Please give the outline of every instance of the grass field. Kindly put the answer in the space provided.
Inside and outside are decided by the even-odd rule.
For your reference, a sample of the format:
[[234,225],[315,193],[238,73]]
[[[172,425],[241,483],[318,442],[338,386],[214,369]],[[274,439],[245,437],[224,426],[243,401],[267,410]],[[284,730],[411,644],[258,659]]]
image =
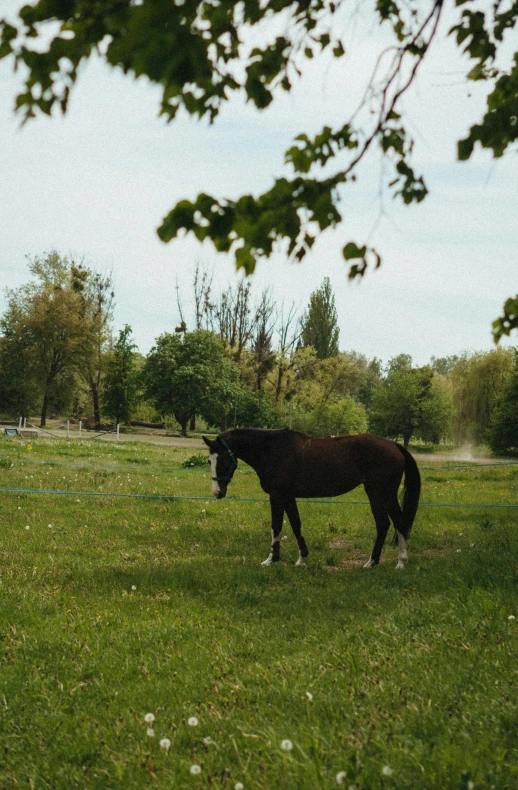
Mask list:
[[[58,489],[78,492],[68,496],[0,492],[0,788],[68,788],[252,788],[300,790],[342,786],[359,790],[518,788],[518,638],[518,511],[513,509],[420,507],[410,542],[407,570],[396,573],[397,549],[387,543],[380,567],[366,572],[361,566],[370,552],[376,531],[368,507],[354,503],[366,498],[361,488],[341,499],[345,504],[299,504],[310,554],[306,568],[296,568],[297,547],[290,530],[282,544],[283,562],[268,568],[259,567],[269,552],[269,510],[267,502],[212,500],[209,470],[163,471],[160,467],[178,467],[193,451],[159,446],[38,439],[34,441],[0,438],[0,488]],[[423,470],[423,502],[518,504],[518,466]],[[240,468],[229,488],[229,497],[264,498],[255,476]],[[87,496],[84,492],[193,495],[198,501]],[[168,751],[159,745],[164,737],[171,741]]]

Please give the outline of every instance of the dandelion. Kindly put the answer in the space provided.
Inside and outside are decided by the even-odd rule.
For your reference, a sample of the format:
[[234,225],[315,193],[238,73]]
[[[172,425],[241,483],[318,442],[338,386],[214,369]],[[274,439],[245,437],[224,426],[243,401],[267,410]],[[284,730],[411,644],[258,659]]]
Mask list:
[[200,774],[202,769],[201,768],[199,765],[195,764],[193,764],[192,766],[191,764],[190,773],[193,775],[198,775]]
[[336,781],[338,785],[344,784],[346,779],[347,775],[345,771],[341,771],[336,774]]
[[474,790],[475,786],[475,785],[473,781],[469,780],[467,784],[467,790]]
[[307,691],[306,692],[306,696],[309,701],[311,701],[313,700],[313,696],[311,692]]
[[153,713],[147,713],[144,717],[144,721],[149,724],[151,725],[155,721],[155,717]]
[[213,743],[212,738],[209,736],[203,738],[203,743],[208,746],[209,745]]
[[147,729],[147,735],[150,737],[154,737],[155,733],[153,727],[152,729],[151,727]]
[[171,741],[167,738],[162,738],[160,741],[160,747],[166,751],[166,753],[167,753],[171,745]]
[[205,514],[206,512],[205,508],[204,510],[203,508],[201,511],[202,514]]
[[509,615],[508,618],[509,621],[514,621],[516,619],[514,615]]
[[25,529],[28,530],[30,530],[30,526],[28,525],[26,525]]
[[197,718],[193,716],[188,719],[188,725],[192,727],[194,727],[198,726],[198,722],[199,723]]
[[286,751],[291,751],[293,747],[293,746],[292,742],[288,739],[286,739],[281,742],[281,748]]
[[457,553],[461,553],[461,549],[457,549]]
[[243,783],[239,782],[237,782],[234,787],[234,790],[244,790],[244,786]]
[[[131,589],[133,590],[131,591],[136,591],[137,589],[136,585],[132,585]],[[149,714],[147,715],[151,715],[153,714]]]
[[49,530],[50,529],[52,529],[52,525],[53,526],[50,522],[48,525]]
[[387,765],[383,767],[381,773],[385,776],[392,776],[393,772],[392,768],[388,765]]

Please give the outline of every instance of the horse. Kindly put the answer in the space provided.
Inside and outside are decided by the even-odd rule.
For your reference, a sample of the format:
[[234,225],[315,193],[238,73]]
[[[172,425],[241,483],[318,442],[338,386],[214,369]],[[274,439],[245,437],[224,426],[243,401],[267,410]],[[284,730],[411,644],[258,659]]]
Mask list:
[[[280,535],[286,512],[298,545],[299,555],[295,565],[302,566],[309,552],[301,529],[301,523],[296,498],[332,497],[346,493],[363,484],[376,525],[377,535],[372,552],[364,567],[370,568],[378,564],[391,520],[396,531],[395,539],[399,548],[397,569],[403,569],[408,558],[406,545],[419,503],[421,480],[419,470],[413,456],[400,444],[372,434],[364,434],[316,438],[287,428],[276,430],[239,428],[221,433],[214,441],[204,436],[203,440],[208,447],[212,476],[212,494],[219,499],[224,498],[238,463],[237,459],[243,460],[257,473],[262,489],[269,495],[271,511],[271,552],[262,565],[267,566],[280,560]],[[404,474],[405,478],[402,506],[398,502],[398,491]]]

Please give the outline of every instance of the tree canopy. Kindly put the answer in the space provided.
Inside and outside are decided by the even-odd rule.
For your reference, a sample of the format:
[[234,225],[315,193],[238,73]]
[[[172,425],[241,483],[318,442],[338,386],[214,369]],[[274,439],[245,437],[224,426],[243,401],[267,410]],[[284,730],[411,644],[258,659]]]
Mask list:
[[[93,54],[137,78],[145,76],[162,88],[160,112],[172,121],[181,107],[189,114],[214,120],[223,105],[238,90],[260,110],[270,105],[277,91],[289,91],[303,69],[305,62],[324,50],[342,58],[348,45],[337,32],[346,5],[338,0],[244,0],[240,2],[195,0],[173,3],[169,0],[101,0],[91,4],[80,0],[41,0],[21,8],[12,17],[0,20],[0,58],[11,58],[24,76],[24,85],[16,99],[16,110],[25,121],[40,112],[50,115],[56,106],[64,113],[81,64]],[[251,273],[258,262],[280,247],[294,260],[302,260],[312,246],[318,233],[342,221],[338,206],[343,185],[355,180],[360,161],[377,145],[388,165],[382,172],[390,192],[407,204],[424,200],[427,190],[424,179],[412,168],[412,142],[401,113],[400,100],[415,79],[439,30],[446,3],[441,0],[379,0],[361,11],[392,30],[393,46],[380,52],[378,63],[360,107],[338,128],[325,127],[312,138],[301,132],[284,157],[295,173],[292,178],[277,178],[271,188],[258,197],[249,194],[233,200],[201,193],[194,201],[182,200],[167,214],[157,232],[165,242],[184,232],[192,232],[199,240],[211,239],[218,251],[233,252],[237,266]],[[507,54],[506,38],[518,23],[518,4],[480,0],[455,0],[455,21],[449,32],[470,61],[467,79],[487,83],[487,111],[472,125],[466,137],[458,142],[458,158],[467,161],[478,144],[499,157],[518,139],[518,52]],[[363,276],[368,266],[380,266],[380,254],[362,241],[348,241],[342,250],[352,278]],[[493,324],[495,340],[518,326],[518,295],[505,301],[503,313]]]
[[311,294],[308,307],[301,319],[301,338],[303,346],[311,346],[315,349],[318,359],[324,359],[336,356],[339,350],[338,343],[339,334],[338,319],[333,292],[329,278],[325,277],[321,287]]
[[146,394],[154,403],[157,409],[164,415],[174,415],[185,435],[190,418],[197,413],[207,419],[209,423],[215,424],[225,415],[226,411],[237,395],[236,373],[225,358],[223,342],[206,330],[196,330],[192,332],[186,332],[183,338],[167,333],[161,335],[147,357],[142,373],[142,377]]

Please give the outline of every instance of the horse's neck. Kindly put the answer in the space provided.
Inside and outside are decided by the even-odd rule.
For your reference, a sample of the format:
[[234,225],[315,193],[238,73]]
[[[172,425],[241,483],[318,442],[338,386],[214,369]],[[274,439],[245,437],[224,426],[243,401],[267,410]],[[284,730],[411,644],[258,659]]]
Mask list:
[[269,437],[266,432],[261,435],[250,433],[232,433],[228,435],[227,440],[229,446],[233,453],[259,473],[268,464],[270,450],[269,446],[273,440],[273,437]]

